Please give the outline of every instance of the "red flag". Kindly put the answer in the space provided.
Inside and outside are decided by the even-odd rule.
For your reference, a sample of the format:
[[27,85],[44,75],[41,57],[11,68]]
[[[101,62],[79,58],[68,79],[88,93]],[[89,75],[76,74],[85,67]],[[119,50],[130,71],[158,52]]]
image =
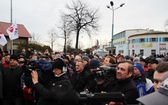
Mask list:
[[7,41],[3,33],[0,31],[0,45],[4,46],[5,45],[7,44]]

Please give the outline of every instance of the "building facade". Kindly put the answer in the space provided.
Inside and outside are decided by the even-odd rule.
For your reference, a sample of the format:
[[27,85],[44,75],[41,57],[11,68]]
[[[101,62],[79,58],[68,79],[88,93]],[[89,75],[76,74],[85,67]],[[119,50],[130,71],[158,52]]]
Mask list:
[[168,32],[163,32],[151,31],[149,32],[140,34],[136,34],[128,37],[129,49],[129,51],[128,49],[130,55],[140,54],[141,55],[148,56],[155,54],[164,54],[168,53]]
[[128,37],[132,35],[143,33],[151,31],[148,29],[128,29],[130,30],[125,30],[118,33],[113,36],[113,40],[114,48],[115,51],[112,51],[116,53],[114,54],[117,54],[130,55],[129,50],[129,43],[128,39],[129,41]]

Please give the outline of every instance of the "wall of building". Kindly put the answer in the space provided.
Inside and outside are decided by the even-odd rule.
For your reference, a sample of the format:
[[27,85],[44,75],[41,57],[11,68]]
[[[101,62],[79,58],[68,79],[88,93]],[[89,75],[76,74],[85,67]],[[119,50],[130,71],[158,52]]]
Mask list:
[[[145,56],[149,56],[154,53],[157,54],[164,54],[168,52],[168,41],[164,40],[167,39],[168,39],[168,34],[159,34],[151,33],[150,35],[146,34],[142,35],[133,36],[128,39],[130,40],[129,47],[129,51],[130,51],[129,53],[130,55],[135,54],[140,54]],[[140,39],[143,39],[144,37],[144,42],[140,42]],[[155,38],[155,41],[150,40],[153,38]],[[130,41],[132,40],[135,40],[135,42]],[[143,54],[142,52],[143,50]]]
[[129,30],[125,30],[114,35],[114,40],[113,41],[115,48],[116,46],[115,53],[117,54],[121,53],[125,55],[129,55],[129,45],[128,38],[129,36],[142,33],[149,32],[149,30],[147,29],[131,29]]
[[119,45],[115,45],[116,49],[116,54],[120,54],[118,53],[122,54],[127,55],[130,53],[128,53],[129,47],[128,49],[128,44],[121,44]]

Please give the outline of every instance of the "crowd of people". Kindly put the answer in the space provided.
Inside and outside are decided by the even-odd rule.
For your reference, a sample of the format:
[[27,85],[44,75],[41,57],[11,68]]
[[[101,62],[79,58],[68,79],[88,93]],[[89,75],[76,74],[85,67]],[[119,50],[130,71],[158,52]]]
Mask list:
[[[3,51],[0,55],[0,104],[3,105],[70,105],[68,104],[77,105],[129,105],[133,104],[156,105],[155,103],[166,105],[168,102],[168,63],[168,54],[164,56],[159,56],[153,55],[146,57],[141,55],[133,56],[119,54],[114,56],[115,55],[104,55],[100,56],[96,54],[84,54],[86,53],[73,54],[69,53],[65,54],[63,52],[51,53],[46,49],[44,52],[38,52],[35,50],[27,49],[23,48],[21,52],[17,55],[13,54],[9,54],[7,51]],[[120,100],[109,96],[109,99],[101,97],[97,98],[93,97],[95,93],[99,93],[99,95],[120,94],[123,96]],[[162,99],[158,98],[162,96]]]

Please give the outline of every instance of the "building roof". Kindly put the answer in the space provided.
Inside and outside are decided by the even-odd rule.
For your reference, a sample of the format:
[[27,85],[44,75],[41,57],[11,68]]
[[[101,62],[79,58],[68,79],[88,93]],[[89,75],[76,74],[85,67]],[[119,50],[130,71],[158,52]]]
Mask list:
[[[19,37],[27,38],[31,38],[31,35],[30,34],[24,26],[25,25],[19,24],[17,24],[18,28],[18,31]],[[7,31],[6,33],[7,28],[11,26],[11,23],[4,22],[0,22],[0,31],[6,36],[8,36]]]
[[136,36],[145,35],[158,34],[168,34],[168,32],[158,31],[151,31],[147,32],[138,34],[136,34],[129,36],[129,38],[132,37]]
[[147,31],[149,29],[127,29],[125,30],[124,30],[115,34],[113,35],[115,35],[128,31],[137,31],[138,32],[144,30],[142,31],[146,30]]

